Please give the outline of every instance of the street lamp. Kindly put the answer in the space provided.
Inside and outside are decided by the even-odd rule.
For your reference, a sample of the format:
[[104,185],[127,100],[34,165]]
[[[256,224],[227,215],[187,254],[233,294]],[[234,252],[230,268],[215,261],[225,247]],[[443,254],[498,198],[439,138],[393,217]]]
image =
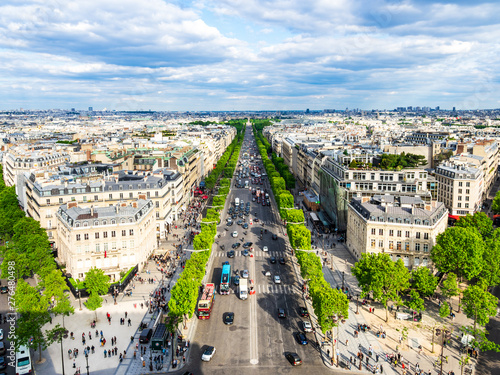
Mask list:
[[345,273],[346,272],[342,271],[342,292],[344,292],[344,285]]
[[356,294],[356,310],[355,314],[359,314],[359,294]]
[[113,286],[113,291],[114,305],[117,305],[116,294],[116,285]]
[[77,286],[76,291],[78,293],[79,303],[79,308],[80,312],[82,310],[81,301],[81,297],[79,288]]
[[86,366],[87,371],[87,375],[89,375],[89,371],[88,356],[88,352],[89,351],[85,350]]

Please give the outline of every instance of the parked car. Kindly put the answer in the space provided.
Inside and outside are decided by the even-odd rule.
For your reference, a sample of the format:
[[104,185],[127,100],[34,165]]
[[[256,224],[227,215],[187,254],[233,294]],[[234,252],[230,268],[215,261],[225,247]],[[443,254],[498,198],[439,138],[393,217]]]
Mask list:
[[307,345],[308,343],[308,341],[306,335],[303,333],[300,332],[296,334],[296,336],[297,342],[301,345]]
[[298,355],[297,353],[287,353],[285,356],[290,363],[294,366],[300,365],[302,364],[302,360],[301,359]]
[[307,308],[303,307],[299,307],[299,315],[302,317],[309,317],[309,314]]
[[286,318],[286,314],[285,309],[281,308],[279,308],[278,311],[278,318],[282,318],[282,319]]
[[304,332],[312,332],[312,326],[310,322],[308,321],[302,321],[302,328]]

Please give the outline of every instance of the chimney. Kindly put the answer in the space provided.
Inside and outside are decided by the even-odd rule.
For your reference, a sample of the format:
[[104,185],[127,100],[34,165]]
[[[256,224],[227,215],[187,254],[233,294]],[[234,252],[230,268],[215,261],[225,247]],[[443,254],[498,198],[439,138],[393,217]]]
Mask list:
[[361,203],[368,203],[370,201],[370,197],[364,196],[363,198],[362,196]]
[[133,202],[132,205],[133,208],[137,208],[138,207],[137,202]]
[[121,207],[125,207],[128,205],[124,202],[122,202],[121,205]]
[[69,202],[67,206],[68,208],[69,209],[74,207],[78,207],[78,206],[77,202]]
[[425,210],[430,211],[432,210],[432,205],[428,204],[426,205],[425,206]]
[[139,194],[138,199],[145,200],[146,200],[146,195],[144,194]]

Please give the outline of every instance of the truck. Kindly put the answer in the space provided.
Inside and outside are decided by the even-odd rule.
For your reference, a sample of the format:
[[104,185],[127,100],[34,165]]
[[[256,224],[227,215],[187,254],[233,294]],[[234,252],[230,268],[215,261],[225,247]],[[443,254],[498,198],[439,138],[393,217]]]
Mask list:
[[238,207],[240,202],[240,199],[239,198],[235,198],[235,206]]
[[248,280],[246,279],[241,278],[240,280],[239,289],[239,298],[242,300],[246,300],[248,296]]

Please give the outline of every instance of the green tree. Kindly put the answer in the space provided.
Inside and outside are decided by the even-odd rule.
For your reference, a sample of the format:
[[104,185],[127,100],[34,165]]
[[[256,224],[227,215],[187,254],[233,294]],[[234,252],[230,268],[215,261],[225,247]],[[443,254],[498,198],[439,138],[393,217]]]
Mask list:
[[428,268],[424,267],[419,267],[411,272],[411,284],[413,289],[417,290],[420,295],[427,297],[433,295],[437,287],[438,282],[438,278],[434,276]]
[[500,214],[500,191],[498,191],[495,196],[492,202],[491,208],[494,213],[496,214]]
[[431,257],[437,268],[442,272],[454,272],[470,280],[475,277],[481,272],[483,265],[483,256],[485,249],[485,244],[477,229],[472,228],[450,227],[437,236],[436,245],[432,248]]
[[17,311],[20,315],[15,330],[16,338],[15,345],[17,350],[20,345],[32,346],[39,349],[39,361],[42,361],[42,350],[47,349],[47,342],[42,330],[43,326],[48,323],[50,319],[49,308],[49,302],[46,296],[42,294],[34,287],[30,285],[22,279],[17,282],[15,305]]
[[176,318],[182,318],[186,322],[187,318],[192,316],[196,305],[198,294],[198,284],[195,280],[191,280],[184,278],[180,278],[173,288],[172,288],[170,300],[168,304],[169,310],[169,316]]
[[462,305],[463,311],[469,319],[473,319],[474,323],[473,329],[475,333],[477,329],[477,324],[484,326],[489,322],[490,317],[495,316],[497,313],[498,299],[487,291],[477,285],[470,285],[463,293]]
[[409,294],[410,298],[406,303],[407,307],[417,312],[420,312],[425,310],[425,306],[424,301],[416,290],[412,289]]
[[445,302],[442,303],[440,308],[439,310],[439,314],[441,318],[445,318],[449,316],[451,312],[449,303],[445,301]]
[[483,267],[479,276],[479,279],[487,285],[491,287],[496,286],[500,284],[500,228],[496,228],[492,233],[491,236],[485,239],[485,250],[483,254]]
[[69,291],[69,288],[66,283],[64,278],[59,270],[55,269],[45,276],[40,285],[46,298],[52,303],[52,307],[51,312],[57,315],[62,315],[63,319],[63,326],[64,324],[64,317],[74,313],[74,309],[68,297],[67,291]]
[[[109,290],[110,285],[110,281],[108,276],[104,274],[103,270],[94,267],[87,272],[85,276],[85,284],[89,297],[85,305],[91,311],[95,311],[102,306],[102,302],[103,300],[101,296],[107,294]],[[96,317],[97,320],[97,314]]]
[[360,260],[352,267],[352,272],[358,281],[358,283],[362,290],[362,296],[368,296],[371,292],[374,299],[382,303],[386,311],[386,323],[388,320],[388,304],[390,301],[399,303],[401,300],[400,293],[409,288],[409,273],[401,259],[396,262],[392,261],[388,254],[382,253],[377,254],[369,253],[363,253]]
[[490,236],[493,231],[493,223],[491,219],[483,212],[477,212],[473,215],[468,214],[464,217],[462,217],[456,222],[455,227],[470,228],[476,228],[482,236],[484,238]]

